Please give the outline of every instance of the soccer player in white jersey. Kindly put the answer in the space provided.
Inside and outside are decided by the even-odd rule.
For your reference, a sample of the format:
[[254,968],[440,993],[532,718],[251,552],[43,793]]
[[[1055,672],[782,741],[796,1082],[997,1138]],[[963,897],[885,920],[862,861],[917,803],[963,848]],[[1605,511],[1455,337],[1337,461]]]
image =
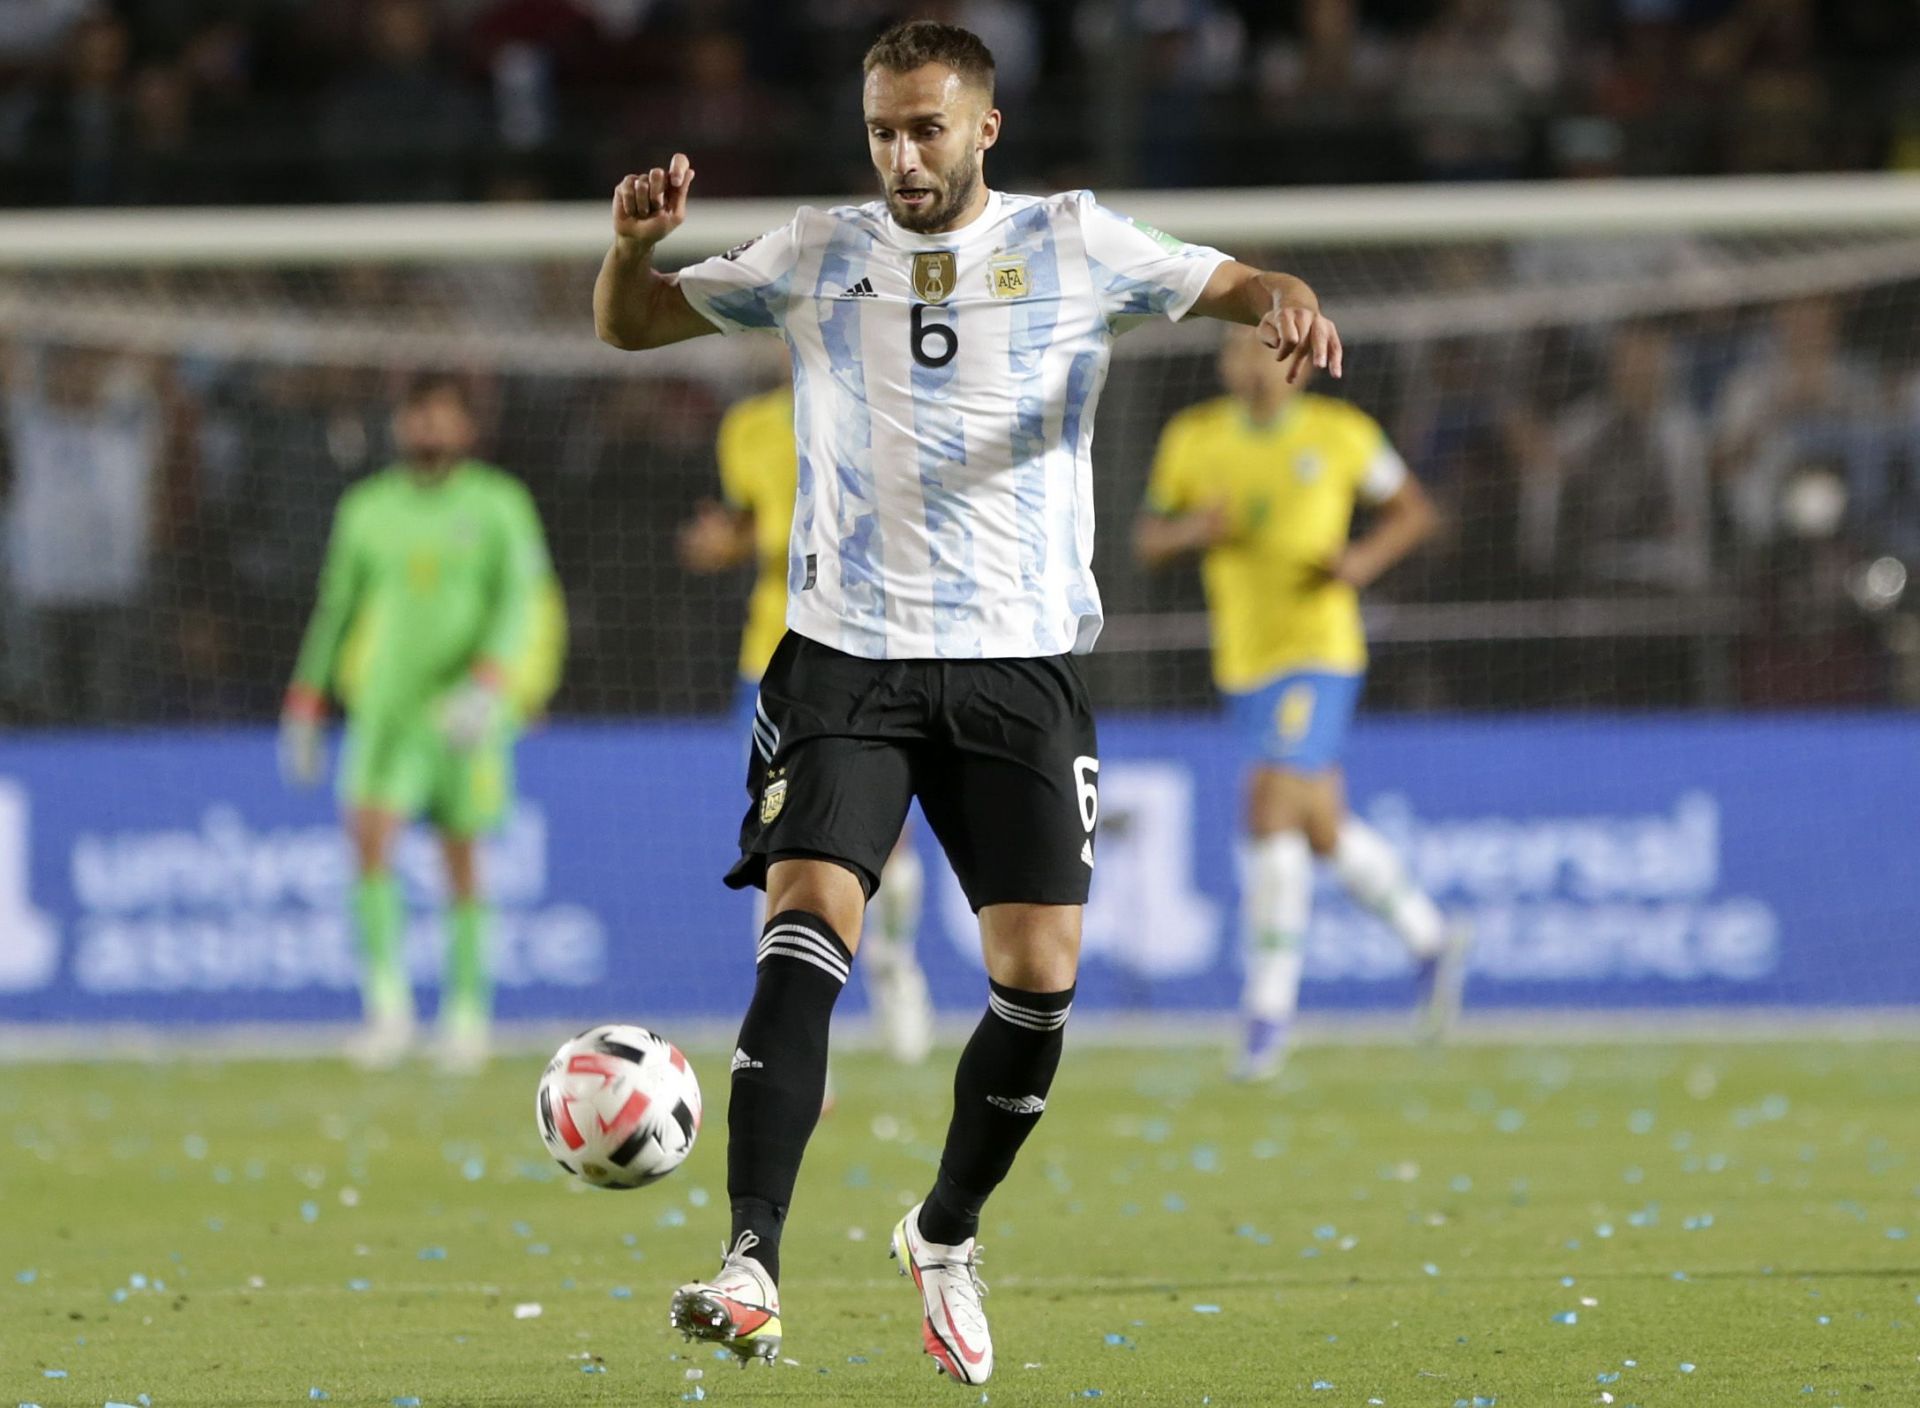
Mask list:
[[758,946],[757,982],[733,1054],[727,1167],[733,1238],[719,1273],[674,1293],[673,1323],[748,1358],[778,1353],[780,1239],[803,1151],[819,1114],[830,1016],[858,944],[862,909],[915,797],[980,919],[988,1008],[956,1067],[953,1111],[933,1189],[893,1229],[892,1251],[921,1294],[924,1349],[958,1381],[984,1383],[995,1363],[977,1275],[979,1213],[1045,1108],[1074,991],[1082,919],[1094,858],[1098,764],[1092,709],[1072,656],[1091,649],[1103,622],[1094,576],[1090,445],[1095,407],[1115,335],[1136,319],[1192,313],[1255,326],[1276,360],[1341,374],[1341,341],[1305,283],[1172,238],[1104,209],[1084,190],[1038,199],[988,189],[981,162],[1001,131],[990,52],[970,32],[916,21],[883,34],[864,59],[863,116],[883,198],[864,205],[809,209],[758,240],[669,276],[653,270],[653,248],[685,220],[694,172],[687,156],[620,182],[613,197],[614,240],[595,287],[596,329],[615,347],[649,349],[714,332],[765,331],[785,338],[794,368],[799,480],[790,550],[788,630],[765,671],[748,807],[730,885],[766,887],[769,917]]

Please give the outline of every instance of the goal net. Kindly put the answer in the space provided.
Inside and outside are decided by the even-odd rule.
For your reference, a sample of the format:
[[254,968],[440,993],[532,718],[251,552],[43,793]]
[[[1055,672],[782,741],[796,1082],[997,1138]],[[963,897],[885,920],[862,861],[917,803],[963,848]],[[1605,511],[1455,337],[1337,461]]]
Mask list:
[[[395,397],[423,371],[460,376],[478,413],[482,456],[523,478],[540,508],[566,599],[570,650],[549,716],[521,748],[522,803],[488,858],[501,901],[502,1011],[531,1018],[731,1012],[751,960],[747,901],[717,888],[743,806],[735,658],[752,567],[693,573],[675,548],[683,523],[718,492],[714,444],[723,411],[785,376],[776,340],[712,337],[656,354],[623,355],[593,340],[589,311],[605,216],[598,206],[9,217],[0,222],[0,348],[6,515],[0,590],[0,882],[0,1018],[344,1018],[352,1013],[345,856],[327,797],[289,795],[275,782],[270,728],[311,602],[333,508],[345,486],[389,461]],[[1113,196],[1126,214],[1312,281],[1350,349],[1339,394],[1378,419],[1445,513],[1440,537],[1368,594],[1372,668],[1348,758],[1355,807],[1401,850],[1412,880],[1476,926],[1475,1004],[1494,1006],[1867,1005],[1920,1001],[1920,964],[1877,962],[1890,930],[1920,909],[1910,856],[1920,753],[1904,711],[1920,692],[1920,634],[1906,582],[1920,548],[1920,193],[1906,180],[1824,178],[1543,188]],[[1104,716],[1100,869],[1088,925],[1088,1011],[1230,1007],[1236,994],[1235,848],[1247,744],[1216,711],[1198,574],[1136,568],[1128,542],[1159,432],[1175,411],[1219,394],[1217,328],[1196,321],[1134,329],[1118,342],[1096,434],[1097,564],[1109,625],[1085,670]],[[1309,944],[1308,1007],[1393,1009],[1407,997],[1406,955],[1328,876]],[[935,863],[922,928],[943,1004],[977,1006],[966,907]],[[702,202],[661,255],[692,260],[780,224],[788,206]],[[404,852],[423,982],[435,967],[437,868],[425,837]]]

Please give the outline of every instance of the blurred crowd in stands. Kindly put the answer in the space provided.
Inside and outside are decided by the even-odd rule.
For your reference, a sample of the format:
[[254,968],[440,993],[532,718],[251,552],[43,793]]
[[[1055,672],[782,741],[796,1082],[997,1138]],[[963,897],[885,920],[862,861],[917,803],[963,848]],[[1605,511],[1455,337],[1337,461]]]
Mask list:
[[868,187],[858,130],[857,59],[880,25],[904,16],[936,17],[975,28],[997,53],[1007,126],[994,177],[1012,190],[1095,185],[1183,186],[1875,168],[1920,164],[1920,7],[1907,0],[917,0],[0,0],[0,204],[102,205],[596,196],[636,162],[691,150],[706,194],[829,193]]
[[[1755,309],[1517,333],[1412,339],[1357,348],[1343,391],[1380,417],[1447,512],[1445,539],[1381,584],[1375,603],[1430,614],[1410,630],[1383,632],[1370,699],[1385,708],[1750,707],[1916,702],[1901,678],[1899,632],[1920,630],[1900,592],[1904,562],[1920,563],[1920,384],[1908,336],[1920,317],[1920,284],[1876,287],[1870,298],[1804,297]],[[127,356],[72,345],[5,347],[0,472],[8,528],[0,547],[0,719],[45,722],[267,718],[274,711],[309,607],[332,510],[343,487],[389,457],[388,410],[406,375],[398,369]],[[768,362],[649,364],[645,376],[495,372],[471,378],[489,457],[523,476],[540,502],[569,601],[575,645],[560,712],[688,713],[726,706],[746,577],[691,578],[675,562],[675,528],[716,486],[714,431],[730,398],[779,376],[777,343]],[[1159,428],[1179,407],[1218,392],[1210,352],[1187,349],[1115,361],[1096,443],[1098,514],[1106,527],[1097,564],[1109,615],[1133,623],[1088,662],[1096,693],[1111,707],[1199,707],[1208,699],[1204,653],[1139,631],[1201,609],[1195,573],[1148,580],[1126,558],[1124,526],[1138,503]]]

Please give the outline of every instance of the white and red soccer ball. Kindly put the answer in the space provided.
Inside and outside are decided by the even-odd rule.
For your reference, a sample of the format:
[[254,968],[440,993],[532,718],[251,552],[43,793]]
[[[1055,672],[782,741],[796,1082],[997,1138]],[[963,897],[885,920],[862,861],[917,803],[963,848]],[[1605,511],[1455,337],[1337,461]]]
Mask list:
[[563,1044],[546,1068],[537,1090],[536,1109],[541,1137],[552,1156],[564,1169],[596,1187],[619,1189],[638,1188],[671,1174],[690,1153],[702,1121],[702,1102],[698,1082],[685,1056],[667,1040],[638,1026],[613,1024],[591,1028]]

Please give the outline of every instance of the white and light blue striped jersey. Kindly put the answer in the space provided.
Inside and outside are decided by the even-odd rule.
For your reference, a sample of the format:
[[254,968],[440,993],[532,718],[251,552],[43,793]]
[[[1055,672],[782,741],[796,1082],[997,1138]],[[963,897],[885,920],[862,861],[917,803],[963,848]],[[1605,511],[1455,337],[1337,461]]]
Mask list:
[[1103,619],[1092,567],[1094,518],[1090,453],[1095,410],[1116,333],[1155,314],[1176,320],[1188,312],[1225,256],[1124,219],[1079,190],[1043,199],[991,193],[985,211],[961,230],[921,236],[895,224],[883,203],[800,210],[786,226],[676,276],[691,305],[724,332],[763,330],[785,336],[793,364],[799,476],[789,560],[788,628],[820,643],[866,658],[1011,658],[1088,651]]

